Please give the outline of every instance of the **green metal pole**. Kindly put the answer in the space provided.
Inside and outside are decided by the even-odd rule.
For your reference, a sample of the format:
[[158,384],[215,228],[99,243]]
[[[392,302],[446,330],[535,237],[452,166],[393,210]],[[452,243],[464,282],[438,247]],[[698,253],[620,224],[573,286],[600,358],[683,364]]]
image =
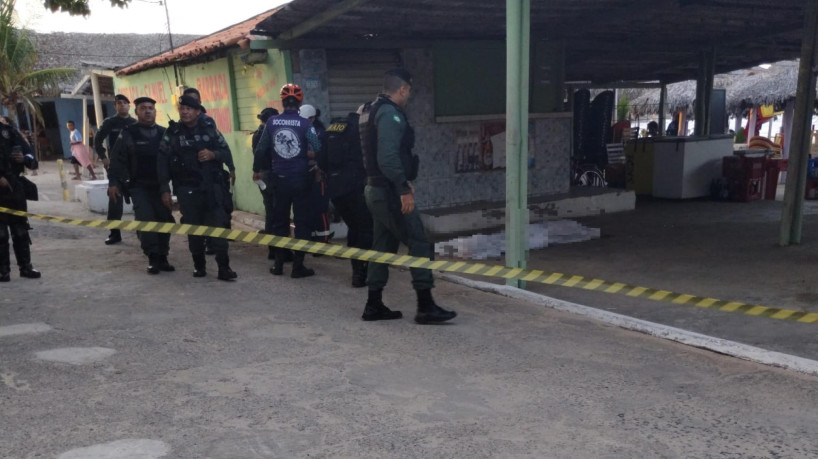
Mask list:
[[816,94],[816,76],[814,72],[818,59],[818,5],[813,1],[806,4],[798,82],[795,101],[787,176],[780,228],[780,245],[800,244],[802,234],[804,198],[810,146],[810,126]]
[[[506,118],[506,265],[510,267],[525,268],[526,264],[528,213],[527,205],[528,159],[528,113],[530,42],[530,0],[506,0],[507,14],[507,67]],[[523,288],[525,282],[517,280],[508,280],[507,284]]]

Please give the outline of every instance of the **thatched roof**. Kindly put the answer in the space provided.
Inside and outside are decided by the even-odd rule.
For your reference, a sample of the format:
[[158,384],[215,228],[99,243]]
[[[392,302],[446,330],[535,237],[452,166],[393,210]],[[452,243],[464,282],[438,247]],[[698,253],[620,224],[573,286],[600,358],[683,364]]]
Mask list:
[[[168,34],[103,34],[81,33],[32,33],[31,37],[37,47],[38,59],[37,69],[68,67],[77,68],[76,80],[64,83],[60,88],[64,91],[71,90],[82,78],[82,71],[90,68],[115,70],[136,61],[169,49]],[[196,35],[173,35],[174,45],[179,46],[196,38]]]
[[[666,103],[670,113],[675,113],[681,111],[685,111],[688,115],[693,116],[694,104],[696,97],[696,80],[689,80],[681,82],[667,85],[667,99]],[[660,98],[660,89],[645,90],[641,95],[631,102],[631,112],[637,115],[642,116],[658,113]],[[743,71],[738,71],[725,74],[720,74],[715,76],[714,83],[714,88],[721,89],[727,89],[729,99],[731,89],[737,80],[742,78]]]
[[728,110],[735,113],[739,113],[749,108],[764,105],[774,105],[782,108],[788,101],[795,98],[798,80],[799,60],[778,62],[773,64],[767,69],[755,67],[743,77],[739,79],[731,86],[728,96]]

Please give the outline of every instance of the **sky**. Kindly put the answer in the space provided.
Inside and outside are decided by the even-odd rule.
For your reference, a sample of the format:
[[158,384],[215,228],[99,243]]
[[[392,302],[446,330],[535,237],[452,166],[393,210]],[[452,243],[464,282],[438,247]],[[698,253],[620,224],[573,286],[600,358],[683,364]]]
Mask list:
[[[167,33],[167,23],[164,7],[159,0],[132,0],[126,9],[112,7],[109,0],[89,0],[91,13],[88,17],[71,16],[66,13],[54,13],[44,8],[42,0],[16,0],[16,10],[18,14],[20,25],[39,32],[127,33]],[[163,0],[167,2],[171,32],[177,34],[207,35],[252,17],[289,1],[290,0]]]

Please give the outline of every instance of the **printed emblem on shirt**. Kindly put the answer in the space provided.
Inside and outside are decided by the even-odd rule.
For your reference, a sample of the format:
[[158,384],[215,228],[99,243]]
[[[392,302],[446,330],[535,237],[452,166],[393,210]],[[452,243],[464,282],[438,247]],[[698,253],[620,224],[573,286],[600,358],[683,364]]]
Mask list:
[[396,114],[393,117],[393,119],[398,123],[402,122],[401,121],[400,117]]
[[274,138],[274,149],[277,155],[285,159],[295,158],[301,151],[300,139],[297,134],[292,129],[281,129],[276,132]]
[[6,139],[10,139],[10,133],[8,129],[2,129],[2,137]]

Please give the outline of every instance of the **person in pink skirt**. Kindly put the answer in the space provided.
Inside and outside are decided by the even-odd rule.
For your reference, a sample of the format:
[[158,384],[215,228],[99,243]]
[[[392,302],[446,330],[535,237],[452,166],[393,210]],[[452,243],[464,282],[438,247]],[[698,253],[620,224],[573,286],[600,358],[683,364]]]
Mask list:
[[88,169],[92,180],[96,180],[96,175],[92,167],[90,154],[87,147],[83,142],[83,135],[77,130],[73,121],[69,121],[65,124],[69,132],[71,146],[72,162],[74,165],[75,176],[72,178],[75,180],[81,180],[80,166]]

